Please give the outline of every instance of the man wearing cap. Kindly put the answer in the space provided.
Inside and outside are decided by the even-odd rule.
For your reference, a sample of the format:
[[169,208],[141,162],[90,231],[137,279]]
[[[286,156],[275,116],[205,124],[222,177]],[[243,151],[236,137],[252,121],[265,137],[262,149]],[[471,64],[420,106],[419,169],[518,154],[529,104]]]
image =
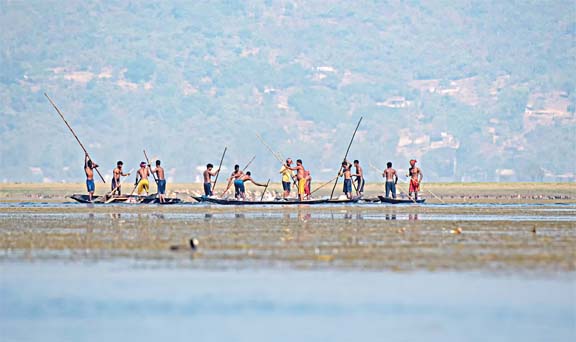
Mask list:
[[146,191],[147,196],[149,192],[149,180],[148,182],[149,172],[146,162],[141,162],[140,164],[140,168],[137,172],[135,185],[137,185],[137,192],[139,196],[144,191]]
[[414,195],[414,200],[418,200],[418,193],[420,190],[420,186],[423,176],[422,172],[419,168],[415,166],[417,162],[417,160],[413,159],[411,160],[410,161],[410,166],[409,171],[406,177],[410,177],[409,189],[409,193],[410,197],[413,193]]
[[282,176],[283,198],[288,198],[290,195],[292,177],[294,176],[292,170],[290,169],[292,164],[292,160],[293,159],[290,158],[286,159],[285,163],[282,167],[279,172]]

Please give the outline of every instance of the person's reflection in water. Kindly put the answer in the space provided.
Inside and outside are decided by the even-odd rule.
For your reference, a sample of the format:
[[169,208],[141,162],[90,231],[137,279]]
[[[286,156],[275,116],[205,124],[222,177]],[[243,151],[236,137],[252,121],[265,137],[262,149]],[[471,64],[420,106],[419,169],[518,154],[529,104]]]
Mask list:
[[408,220],[413,221],[415,221],[419,219],[418,216],[418,214],[410,214],[409,213]]
[[397,219],[396,214],[386,214],[385,219],[388,220],[395,220]]
[[309,212],[305,212],[298,210],[298,220],[300,221],[307,222],[310,218],[311,220],[311,213]]

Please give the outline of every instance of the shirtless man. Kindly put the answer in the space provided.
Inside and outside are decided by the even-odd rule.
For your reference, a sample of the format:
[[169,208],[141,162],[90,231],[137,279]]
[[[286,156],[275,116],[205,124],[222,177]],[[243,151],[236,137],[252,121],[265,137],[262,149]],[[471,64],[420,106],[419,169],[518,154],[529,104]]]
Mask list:
[[239,178],[239,179],[242,183],[240,187],[240,197],[243,199],[245,199],[245,187],[244,183],[247,182],[251,182],[257,186],[266,187],[266,184],[262,184],[255,181],[253,179],[251,176],[251,172],[249,171],[245,173],[247,174],[242,174]]
[[300,201],[304,200],[305,193],[306,179],[306,171],[302,164],[302,160],[298,159],[296,163],[296,167],[295,168],[289,167],[289,169],[293,171],[297,171],[297,173],[296,177],[298,181],[298,196]]
[[149,167],[151,172],[156,174],[157,180],[158,196],[160,203],[165,203],[166,182],[165,175],[165,170],[161,166],[161,162],[160,160],[156,160],[155,165],[155,169],[151,169],[149,164],[148,167]]
[[395,169],[392,168],[392,162],[388,162],[387,165],[387,169],[383,172],[382,176],[386,178],[386,183],[385,198],[389,198],[390,191],[392,194],[392,198],[396,199],[396,186],[398,179],[397,173]]
[[365,182],[363,175],[363,170],[361,166],[360,167],[359,162],[358,160],[354,160],[354,166],[356,170],[356,173],[352,176],[356,177],[357,186],[356,189],[357,196],[362,196],[363,194]]
[[310,171],[306,170],[305,174],[306,182],[305,191],[306,199],[309,200],[311,195],[311,183],[312,179]]
[[420,190],[420,186],[423,176],[423,174],[419,168],[415,166],[417,162],[418,161],[413,159],[411,160],[410,161],[410,166],[408,174],[405,176],[410,177],[409,192],[410,197],[414,192],[414,200],[418,200],[418,193]]
[[117,166],[113,171],[113,176],[111,184],[111,188],[112,192],[111,195],[116,195],[120,196],[121,194],[121,176],[123,177],[131,175],[129,174],[131,173],[124,174],[122,168],[123,168],[123,164],[122,160],[117,162]]
[[93,195],[95,190],[94,173],[93,169],[98,167],[98,165],[92,162],[87,153],[85,155],[85,160],[84,169],[86,176],[86,181],[87,191],[89,195],[89,201],[92,201]]
[[148,170],[147,165],[144,161],[140,163],[140,168],[137,172],[135,185],[137,185],[137,192],[139,196],[145,190],[147,195],[149,191],[149,183],[148,179],[149,175],[149,168]]
[[283,198],[288,198],[290,194],[292,177],[293,177],[293,173],[291,169],[290,168],[292,164],[292,159],[288,158],[285,163],[280,170],[279,173],[282,174],[282,180],[283,194]]
[[236,198],[240,198],[240,191],[244,186],[243,182],[240,178],[244,175],[243,171],[239,169],[239,165],[237,163],[234,167],[234,171],[233,171],[228,179],[228,182],[227,187],[222,194],[226,193],[231,186],[232,182],[234,183],[235,191],[235,196]]
[[219,172],[221,170],[214,170],[213,172],[213,164],[210,163],[206,165],[206,169],[203,173],[204,187],[205,196],[211,196],[213,195],[211,179],[212,176],[216,176]]
[[342,164],[341,169],[340,176],[344,176],[344,178],[343,191],[348,199],[352,199],[352,182],[351,169],[352,165],[346,161],[343,161]]

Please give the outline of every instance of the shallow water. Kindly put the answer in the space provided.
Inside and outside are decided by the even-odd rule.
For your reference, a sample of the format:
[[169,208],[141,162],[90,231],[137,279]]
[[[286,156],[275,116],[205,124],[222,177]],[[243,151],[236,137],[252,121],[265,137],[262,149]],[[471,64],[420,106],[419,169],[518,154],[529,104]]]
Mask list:
[[160,340],[269,341],[315,341],[319,340],[342,341],[363,340],[498,341],[567,341],[574,337],[574,277],[539,279],[511,277],[487,277],[482,274],[444,272],[440,273],[418,272],[413,273],[279,270],[204,271],[167,267],[150,263],[118,260],[104,263],[0,263],[4,276],[0,284],[0,328],[4,340],[60,340],[83,341],[122,340],[155,341]]
[[[349,341],[353,340],[510,341],[574,340],[576,318],[576,204],[514,205],[486,204],[464,205],[363,205],[223,207],[202,204],[166,206],[107,205],[103,206],[69,203],[0,203],[0,340],[98,341],[105,340],[180,340],[255,341],[311,340]],[[189,238],[197,238],[200,244],[194,252],[187,245]]]

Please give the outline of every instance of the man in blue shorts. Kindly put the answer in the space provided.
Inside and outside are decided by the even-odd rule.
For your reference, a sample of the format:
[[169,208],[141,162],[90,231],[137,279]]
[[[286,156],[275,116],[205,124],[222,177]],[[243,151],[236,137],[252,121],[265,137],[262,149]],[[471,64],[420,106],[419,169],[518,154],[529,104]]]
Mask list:
[[98,167],[98,165],[92,162],[87,153],[85,155],[85,160],[84,169],[86,176],[86,181],[87,191],[89,195],[89,201],[92,201],[93,195],[95,191],[94,173],[93,169]]
[[203,184],[204,188],[205,196],[213,196],[211,177],[216,175],[218,174],[220,170],[213,170],[213,164],[209,163],[206,165],[206,169],[203,173],[203,178],[204,182]]
[[151,169],[149,164],[148,166],[150,169],[151,173],[156,173],[157,177],[157,180],[158,198],[161,204],[165,202],[166,183],[165,174],[165,170],[161,166],[161,162],[160,160],[156,160],[155,165],[155,169]]
[[285,163],[280,170],[279,174],[282,174],[282,176],[283,198],[288,198],[290,195],[291,184],[293,176],[293,171],[291,170],[292,160],[293,159],[288,158]]
[[348,199],[352,199],[352,182],[351,169],[352,165],[346,161],[345,161],[343,162],[342,163],[342,168],[341,177],[343,174],[344,178],[343,191]]

